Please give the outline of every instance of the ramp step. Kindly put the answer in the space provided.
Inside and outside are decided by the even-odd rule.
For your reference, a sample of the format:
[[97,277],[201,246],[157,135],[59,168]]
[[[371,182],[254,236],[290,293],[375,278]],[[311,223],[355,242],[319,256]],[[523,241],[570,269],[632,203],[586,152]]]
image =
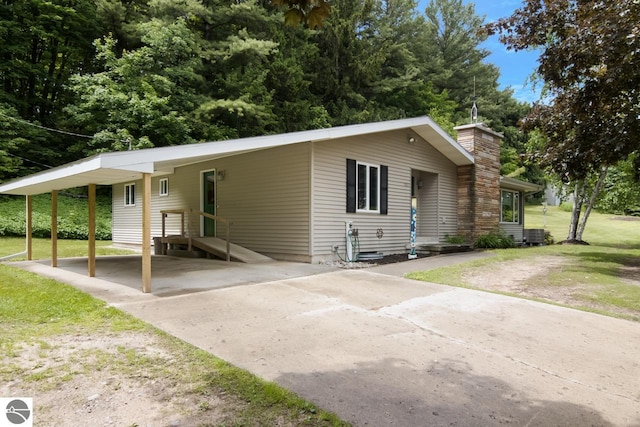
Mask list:
[[[215,237],[204,237],[200,238],[193,238],[192,241],[193,246],[222,258],[226,258],[226,241]],[[256,263],[273,261],[273,259],[233,243],[230,243],[230,254],[232,259],[247,263]]]

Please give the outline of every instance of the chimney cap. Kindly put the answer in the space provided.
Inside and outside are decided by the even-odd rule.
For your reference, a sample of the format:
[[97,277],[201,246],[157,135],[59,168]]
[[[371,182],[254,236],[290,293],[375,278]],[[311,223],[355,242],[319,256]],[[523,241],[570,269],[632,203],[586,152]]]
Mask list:
[[458,126],[454,127],[454,130],[458,131],[471,129],[476,128],[486,133],[490,134],[499,138],[503,140],[504,136],[502,133],[497,132],[486,126],[482,123],[472,123],[474,124],[470,124]]

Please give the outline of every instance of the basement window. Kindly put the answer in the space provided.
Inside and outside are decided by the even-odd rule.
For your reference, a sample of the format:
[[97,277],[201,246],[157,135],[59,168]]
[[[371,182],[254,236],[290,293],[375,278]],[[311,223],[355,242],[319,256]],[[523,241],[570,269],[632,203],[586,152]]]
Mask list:
[[124,206],[135,206],[135,185],[136,184],[133,183],[129,184],[125,184],[124,189]]
[[163,197],[164,196],[168,196],[169,192],[168,178],[164,178],[159,180],[159,196]]

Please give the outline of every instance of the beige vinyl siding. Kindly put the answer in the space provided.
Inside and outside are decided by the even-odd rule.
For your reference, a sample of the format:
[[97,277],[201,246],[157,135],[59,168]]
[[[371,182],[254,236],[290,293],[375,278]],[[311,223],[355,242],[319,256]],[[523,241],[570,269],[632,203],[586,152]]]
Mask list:
[[[310,144],[295,144],[176,168],[173,174],[152,179],[152,236],[160,235],[160,210],[187,208],[201,210],[201,172],[211,170],[224,171],[225,177],[216,181],[217,205],[217,215],[232,221],[231,241],[255,251],[281,258],[309,260],[309,197]],[[114,242],[139,244],[141,235],[140,206],[124,208],[122,200],[123,185],[115,185],[113,193],[114,209]],[[169,177],[169,196],[158,196],[158,179]],[[224,238],[224,225],[220,224],[216,228],[219,236]],[[179,230],[179,222],[175,222],[171,232],[176,235]],[[198,220],[194,220],[194,228],[199,229]],[[137,195],[142,192],[137,188]]]
[[[112,185],[112,239],[114,243],[133,244],[141,244],[142,236],[142,180]],[[151,181],[151,195],[152,199],[151,210],[151,227],[152,237],[161,236],[162,232],[162,225],[161,210],[184,208],[183,193],[180,189],[180,184],[174,175],[165,176],[153,177]],[[166,222],[166,235],[180,235],[180,217],[176,215],[169,215]],[[135,206],[124,206],[124,186],[130,183],[135,183],[135,194],[136,202]],[[163,178],[169,178],[169,195],[159,197],[159,181]]]
[[[446,224],[439,224],[438,231],[441,239],[446,233],[454,235],[457,229],[456,212],[457,167],[426,142],[417,136],[415,143],[409,145],[407,131],[396,131],[351,138],[347,140],[320,142],[313,144],[314,167],[313,172],[313,227],[314,231],[313,254],[316,260],[331,257],[331,245],[339,245],[342,255],[345,249],[345,221],[352,221],[355,228],[359,228],[360,251],[379,251],[386,254],[403,252],[410,239],[410,221],[411,177],[412,171],[424,171],[437,175],[438,199],[437,213],[447,218]],[[369,213],[346,213],[346,161],[349,157],[362,163],[388,165],[388,215]],[[375,234],[380,227],[384,236],[379,240]]]
[[[141,187],[142,181],[134,181],[125,183],[113,185],[112,190],[112,240],[114,243],[141,244],[142,228],[141,217],[142,189]],[[124,194],[125,190],[125,185],[135,183],[135,206],[125,206]]]
[[516,242],[522,242],[523,238],[523,224],[515,224],[501,223],[499,226],[501,232],[508,236],[512,236]]
[[416,183],[422,181],[422,188],[416,189],[416,193],[418,201],[417,216],[417,235],[420,241],[439,241],[439,225],[442,219],[439,214],[439,182],[437,174],[424,172],[420,172],[416,177]]
[[280,258],[295,254],[309,260],[309,184],[310,150],[309,144],[296,144],[289,146],[265,150],[220,160],[220,168],[225,170],[225,180],[218,183],[218,196],[219,214],[233,221],[232,240],[253,250]]

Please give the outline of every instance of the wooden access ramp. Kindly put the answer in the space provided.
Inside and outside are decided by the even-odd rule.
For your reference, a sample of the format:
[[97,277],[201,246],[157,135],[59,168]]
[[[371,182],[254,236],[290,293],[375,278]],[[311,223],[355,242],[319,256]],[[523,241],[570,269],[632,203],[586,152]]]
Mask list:
[[[193,246],[224,259],[226,256],[227,246],[227,242],[222,239],[214,237],[193,237],[191,240]],[[256,263],[273,261],[273,259],[233,243],[230,243],[230,254],[231,258],[241,262],[250,263]]]

